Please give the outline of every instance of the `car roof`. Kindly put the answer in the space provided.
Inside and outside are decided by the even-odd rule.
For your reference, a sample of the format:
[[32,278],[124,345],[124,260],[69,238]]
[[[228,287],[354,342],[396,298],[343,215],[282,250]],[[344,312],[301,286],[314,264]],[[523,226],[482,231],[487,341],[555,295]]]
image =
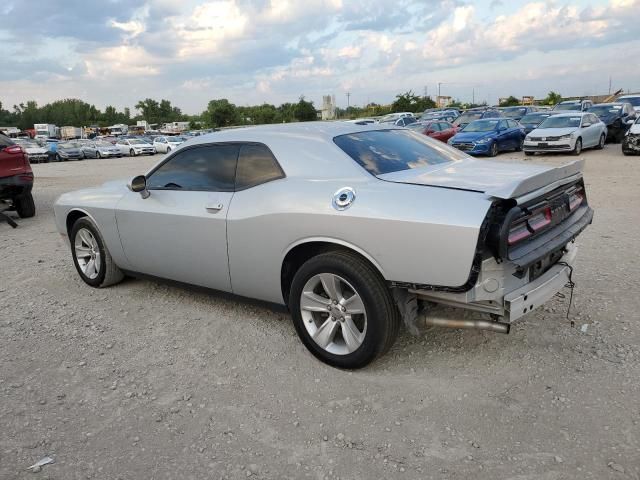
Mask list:
[[315,121],[284,124],[273,124],[229,129],[198,136],[190,140],[190,145],[224,141],[246,141],[266,143],[275,136],[280,138],[287,137],[300,139],[300,138],[330,141],[337,136],[366,131],[397,129],[393,125],[367,124],[363,125],[355,123],[336,121]]
[[555,117],[568,117],[583,116],[591,113],[587,112],[583,112],[577,111],[572,113],[570,112],[566,113],[562,113],[553,115]]
[[608,103],[604,103],[594,104],[593,107],[604,106],[621,106],[627,104],[627,102],[606,102]]

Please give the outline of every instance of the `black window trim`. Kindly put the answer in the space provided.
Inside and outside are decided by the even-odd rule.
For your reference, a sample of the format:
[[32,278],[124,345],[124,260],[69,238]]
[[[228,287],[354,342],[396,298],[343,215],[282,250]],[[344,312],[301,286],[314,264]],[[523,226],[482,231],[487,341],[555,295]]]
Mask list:
[[[286,178],[286,175],[275,155],[267,145],[261,142],[241,141],[225,141],[223,142],[213,142],[191,145],[174,151],[169,155],[159,164],[153,168],[150,172],[145,175],[145,178],[148,178],[152,175],[160,168],[178,154],[188,150],[206,147],[232,145],[240,145],[237,151],[234,176],[234,185],[232,189],[218,189],[214,190],[208,189],[194,189],[155,187],[148,189],[155,191],[175,191],[198,192],[237,192],[246,190],[269,182]],[[241,149],[245,145],[257,145],[265,147],[272,157],[281,173],[281,176],[241,188],[236,188],[236,180],[239,157]]]

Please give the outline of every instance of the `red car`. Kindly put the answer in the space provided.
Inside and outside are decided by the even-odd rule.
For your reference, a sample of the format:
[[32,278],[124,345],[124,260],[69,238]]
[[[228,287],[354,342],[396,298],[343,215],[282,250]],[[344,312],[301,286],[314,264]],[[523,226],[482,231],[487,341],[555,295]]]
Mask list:
[[458,128],[447,121],[441,120],[432,120],[434,121],[418,122],[408,126],[407,128],[420,132],[430,137],[441,141],[445,143],[458,132]]
[[[14,209],[21,218],[33,217],[35,214],[35,204],[31,193],[33,185],[34,177],[30,163],[27,154],[23,151],[22,147],[16,144],[7,136],[0,134],[0,204],[9,201],[11,204],[10,209]],[[0,205],[0,212],[3,207]]]

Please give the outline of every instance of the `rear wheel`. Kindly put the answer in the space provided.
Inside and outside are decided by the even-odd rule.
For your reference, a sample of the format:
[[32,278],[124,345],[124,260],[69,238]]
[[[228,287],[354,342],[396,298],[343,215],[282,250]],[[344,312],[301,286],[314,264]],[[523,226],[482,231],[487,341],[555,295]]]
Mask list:
[[27,193],[19,196],[14,199],[14,206],[19,217],[24,218],[29,218],[35,216],[35,205],[33,197],[31,193]]
[[312,354],[325,363],[340,368],[354,369],[364,367],[391,347],[397,335],[400,323],[399,313],[383,278],[367,261],[352,253],[336,251],[316,255],[301,266],[294,277],[289,298],[295,328],[302,341]]
[[581,138],[578,138],[576,141],[574,148],[572,152],[575,155],[580,155],[580,154],[582,151],[582,142]]
[[89,217],[83,217],[75,222],[70,233],[70,243],[75,267],[83,281],[93,287],[106,287],[119,282],[125,277],[113,260],[97,227]]

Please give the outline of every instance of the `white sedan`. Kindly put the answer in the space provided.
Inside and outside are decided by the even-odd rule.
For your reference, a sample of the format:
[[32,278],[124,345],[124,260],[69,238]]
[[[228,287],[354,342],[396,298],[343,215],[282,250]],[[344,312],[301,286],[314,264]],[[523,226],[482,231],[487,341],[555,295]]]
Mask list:
[[156,151],[153,145],[143,140],[134,138],[127,138],[123,139],[119,139],[116,144],[120,151],[124,155],[134,156],[141,155],[154,155]]
[[537,152],[570,152],[578,156],[584,148],[604,148],[607,135],[607,127],[595,114],[583,112],[574,112],[551,116],[546,119],[535,129],[526,136],[523,146],[526,155],[532,155]]
[[156,137],[153,142],[153,145],[157,152],[162,153],[167,153],[176,148],[183,143],[188,140],[186,137],[176,136],[163,136],[159,137]]

